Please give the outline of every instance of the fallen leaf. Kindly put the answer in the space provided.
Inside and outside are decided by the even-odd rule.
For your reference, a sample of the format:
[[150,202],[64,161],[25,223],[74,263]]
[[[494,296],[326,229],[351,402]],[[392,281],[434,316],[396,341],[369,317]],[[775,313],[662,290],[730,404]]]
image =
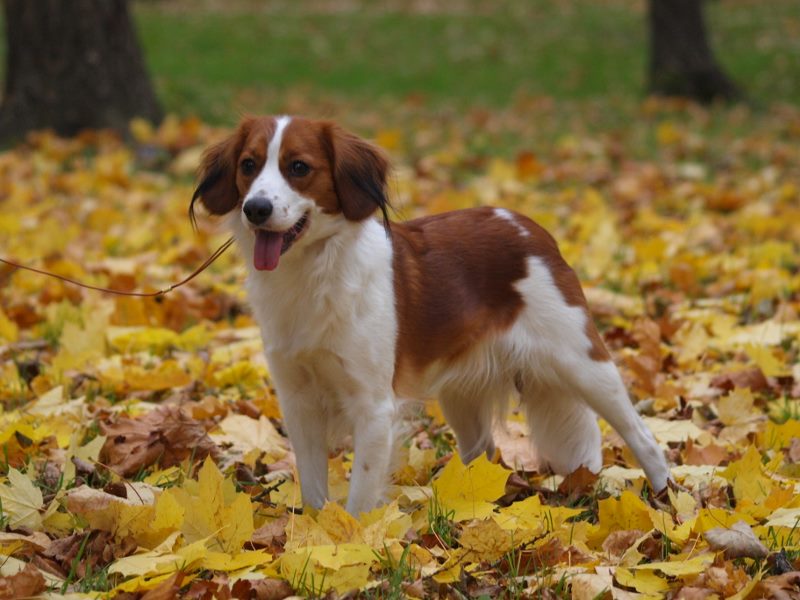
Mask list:
[[0,485],[0,499],[3,511],[9,517],[9,524],[14,528],[22,527],[35,531],[42,529],[42,515],[40,511],[44,508],[43,496],[40,489],[35,486],[29,477],[16,469],[10,468],[8,474],[8,483]]
[[493,511],[495,506],[492,502],[501,497],[505,490],[505,484],[511,472],[503,467],[490,463],[483,454],[466,466],[455,453],[433,484],[434,493],[444,508],[453,512],[453,521],[459,521],[487,517]]
[[182,571],[178,571],[171,576],[157,585],[157,586],[149,590],[141,596],[141,600],[173,600],[177,598],[185,576]]
[[209,549],[234,554],[241,551],[244,543],[250,539],[254,531],[253,514],[250,498],[247,494],[236,492],[234,484],[231,479],[225,479],[211,459],[207,456],[199,472],[197,481],[187,481],[184,486],[166,490],[161,494],[172,496],[183,511],[184,517],[181,529],[187,541],[191,542],[207,540]]
[[28,564],[24,569],[13,575],[0,577],[0,599],[17,600],[23,598],[32,598],[38,596],[40,592],[44,591],[47,586],[46,580],[40,571],[32,565]]
[[530,472],[537,470],[541,466],[529,434],[527,425],[522,422],[509,420],[503,425],[499,424],[495,426],[492,433],[496,448],[499,450],[504,464],[512,469]]
[[178,464],[191,456],[197,459],[218,455],[218,449],[208,436],[205,427],[199,422],[186,415],[181,408],[173,406],[158,407],[138,418],[120,417],[101,422],[101,431],[107,438],[101,453],[101,460],[110,468],[122,476],[130,476],[157,462],[164,468]]
[[786,600],[793,600],[800,596],[800,571],[794,571],[778,575],[774,575],[763,579],[757,584],[748,598],[757,599]]
[[745,558],[764,559],[768,554],[768,550],[757,538],[748,524],[740,521],[728,528],[717,527],[709,530],[703,534],[712,550],[724,550],[725,557],[729,559]]

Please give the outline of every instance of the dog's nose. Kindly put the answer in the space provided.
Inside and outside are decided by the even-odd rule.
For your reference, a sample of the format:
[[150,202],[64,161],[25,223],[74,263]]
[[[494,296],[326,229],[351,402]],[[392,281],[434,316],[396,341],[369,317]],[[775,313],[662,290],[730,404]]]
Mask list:
[[243,211],[250,222],[255,225],[261,225],[269,218],[273,211],[273,203],[264,196],[258,196],[248,199],[243,206]]

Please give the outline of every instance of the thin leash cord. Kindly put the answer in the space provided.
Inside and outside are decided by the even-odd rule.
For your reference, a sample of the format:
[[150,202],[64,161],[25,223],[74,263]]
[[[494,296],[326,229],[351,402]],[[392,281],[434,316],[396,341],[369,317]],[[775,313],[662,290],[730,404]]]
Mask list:
[[124,296],[143,297],[141,298],[163,296],[174,289],[187,283],[193,279],[209,266],[233,244],[235,238],[229,238],[226,242],[221,245],[203,264],[187,277],[177,283],[173,284],[166,288],[155,292],[129,292],[91,285],[63,276],[33,267],[17,263],[0,257],[0,262],[15,268],[29,271],[58,279],[71,284],[88,289],[113,294]]

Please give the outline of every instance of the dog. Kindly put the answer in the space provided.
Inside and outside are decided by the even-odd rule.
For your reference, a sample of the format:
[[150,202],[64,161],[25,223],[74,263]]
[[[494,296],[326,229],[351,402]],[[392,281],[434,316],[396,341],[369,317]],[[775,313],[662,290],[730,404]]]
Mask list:
[[[190,209],[191,218],[197,200],[213,215],[225,215],[248,266],[246,287],[253,314],[260,327],[267,361],[296,459],[304,503],[319,509],[328,499],[328,446],[336,436],[353,435],[354,457],[346,510],[355,516],[380,504],[389,478],[403,400],[437,397],[465,464],[482,454],[493,455],[492,423],[515,394],[525,413],[538,456],[557,473],[568,474],[582,465],[597,473],[602,468],[601,437],[596,415],[603,417],[630,446],[656,492],[664,490],[670,477],[667,463],[653,436],[631,404],[622,379],[592,321],[578,278],[562,257],[552,236],[529,218],[503,208],[481,207],[449,212],[400,223],[389,221],[386,184],[389,162],[382,150],[331,122],[282,116],[245,118],[231,136],[204,152]],[[383,225],[373,217],[380,210]]]

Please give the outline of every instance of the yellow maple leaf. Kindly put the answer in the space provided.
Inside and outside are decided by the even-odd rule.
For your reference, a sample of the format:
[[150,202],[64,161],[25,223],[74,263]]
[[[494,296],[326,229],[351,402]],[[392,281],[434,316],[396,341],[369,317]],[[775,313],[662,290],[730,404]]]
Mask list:
[[72,322],[65,323],[59,339],[59,351],[52,361],[53,368],[59,373],[70,369],[81,368],[89,362],[97,360],[105,355],[106,345],[105,333],[114,307],[112,302],[98,302],[95,306],[85,305],[82,311],[83,315],[83,325]]
[[207,346],[212,339],[212,332],[208,324],[202,323],[193,326],[180,333],[175,343],[176,347],[182,350],[191,352],[195,352]]
[[170,538],[169,543],[153,550],[136,554],[119,559],[110,565],[109,573],[118,573],[126,577],[135,576],[144,577],[158,574],[173,573],[178,570],[188,569],[197,564],[207,556],[208,552],[204,540],[200,540],[174,551],[170,546],[175,544],[176,535]]
[[772,480],[764,474],[761,453],[751,444],[741,459],[730,464],[720,475],[731,482],[736,499],[740,501],[746,499],[756,503],[760,502],[769,496],[772,488]]
[[199,472],[197,481],[188,480],[182,488],[173,488],[163,492],[173,494],[177,504],[185,511],[181,529],[188,542],[208,539],[208,548],[232,554],[240,552],[244,543],[250,539],[254,530],[252,505],[248,494],[236,492],[233,482],[229,479],[225,479],[211,458],[207,457]]
[[260,365],[254,364],[248,360],[244,360],[235,363],[227,367],[215,371],[212,377],[212,383],[218,387],[235,386],[242,386],[246,388],[257,388],[262,386],[267,376],[267,370]]
[[717,412],[720,419],[726,426],[741,424],[750,421],[754,415],[760,412],[754,409],[754,398],[749,388],[735,388],[718,400]]
[[518,530],[528,530],[537,534],[556,531],[562,528],[566,520],[581,513],[581,510],[567,507],[542,505],[539,495],[529,497],[521,501],[514,503],[507,507],[500,508],[495,519],[500,527],[509,531]]
[[680,366],[687,366],[691,365],[708,350],[709,344],[709,336],[703,324],[701,323],[686,322],[679,330],[672,339],[676,342],[677,350],[677,360]]
[[149,534],[154,513],[155,495],[157,490],[146,484],[135,482],[125,482],[127,497],[125,498],[83,485],[68,491],[66,497],[66,505],[69,511],[84,518],[92,528],[110,532],[119,538],[133,536],[138,542],[140,536]]
[[4,340],[12,343],[17,341],[19,330],[15,322],[10,320],[0,308],[0,340]]
[[601,499],[598,504],[598,521],[599,529],[596,534],[601,543],[612,531],[628,531],[632,530],[649,531],[653,526],[649,508],[640,497],[625,489],[618,498],[609,498]]
[[775,449],[788,448],[793,438],[800,438],[800,420],[790,419],[780,424],[769,421],[763,431],[759,432],[757,437],[759,446],[765,449]]
[[365,544],[349,544],[310,546],[285,552],[279,559],[280,574],[296,589],[308,595],[318,595],[332,588],[341,593],[362,588],[369,582],[370,567],[378,561],[377,556],[371,547]]
[[307,546],[321,546],[333,544],[333,541],[327,531],[320,525],[308,514],[292,514],[286,528],[287,540],[285,546],[285,550],[292,550]]
[[668,582],[651,571],[645,570],[632,570],[625,568],[617,567],[614,572],[614,576],[618,583],[624,586],[633,588],[639,593],[651,595],[657,595],[666,591],[671,587]]
[[493,502],[503,495],[510,472],[501,466],[490,463],[483,454],[465,467],[458,454],[454,454],[433,484],[435,498],[445,510],[453,512],[452,519],[458,521],[488,517],[496,507]]
[[123,369],[125,382],[132,390],[157,391],[180,387],[190,384],[193,379],[192,374],[186,371],[178,361],[169,359],[159,362],[152,368],[147,368],[137,365],[126,365]]
[[202,567],[206,569],[226,572],[235,571],[249,567],[265,565],[271,562],[272,556],[262,550],[256,551],[246,551],[231,555],[226,553],[216,552],[208,552],[205,556],[202,563]]
[[412,517],[399,509],[397,500],[379,507],[369,512],[361,515],[360,522],[363,528],[361,534],[365,543],[377,550],[382,550],[385,543],[402,539],[412,526]]
[[148,352],[159,355],[163,354],[177,345],[178,334],[169,329],[156,327],[109,327],[106,333],[109,344],[118,351],[123,353]]
[[220,432],[211,434],[216,443],[222,442],[233,451],[239,452],[243,455],[251,451],[255,450],[276,455],[284,455],[286,451],[286,439],[280,435],[270,420],[262,415],[257,419],[241,414],[228,414],[218,425]]
[[745,347],[745,351],[750,358],[760,369],[766,377],[779,377],[791,374],[789,366],[785,361],[781,361],[776,358],[773,349],[763,345],[747,344]]
[[334,502],[327,502],[317,516],[317,522],[328,535],[334,544],[345,543],[364,543],[361,524],[339,504]]
[[75,481],[76,470],[75,465],[72,459],[74,457],[92,464],[98,460],[99,454],[106,440],[106,436],[100,434],[83,446],[78,447],[78,442],[79,436],[74,431],[70,438],[69,444],[66,452],[64,468],[64,481],[68,483]]
[[645,571],[651,571],[658,570],[669,576],[680,577],[684,577],[692,575],[696,575],[703,572],[712,564],[716,555],[712,553],[708,553],[695,556],[691,558],[681,555],[672,556],[669,561],[652,562],[634,566],[629,568],[634,571],[640,570]]
[[37,488],[29,477],[16,469],[10,467],[7,479],[7,483],[0,485],[0,497],[3,512],[9,520],[9,525],[13,528],[23,527],[35,531],[42,529],[42,516],[40,511],[43,507],[43,498],[41,490]]
[[748,514],[733,511],[729,511],[719,508],[704,508],[699,510],[692,527],[692,531],[696,536],[716,527],[731,528],[737,521],[744,521],[751,525],[755,524],[755,519]]
[[473,522],[463,528],[459,541],[462,547],[474,552],[475,560],[481,561],[494,562],[507,553],[515,546],[526,542],[532,539],[533,535],[526,536],[519,532],[509,531],[500,527],[494,519],[490,518]]

